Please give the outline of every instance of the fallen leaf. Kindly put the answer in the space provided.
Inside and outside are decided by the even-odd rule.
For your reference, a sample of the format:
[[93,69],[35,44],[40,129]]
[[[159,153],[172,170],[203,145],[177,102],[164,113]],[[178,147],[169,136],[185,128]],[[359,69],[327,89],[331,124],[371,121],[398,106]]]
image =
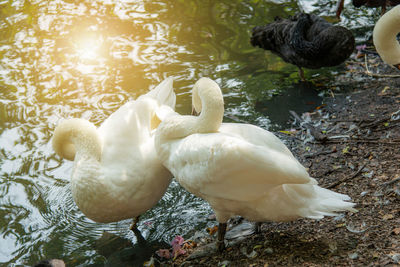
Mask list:
[[191,240],[187,240],[187,242],[186,240],[182,247],[185,249],[191,249],[197,246],[197,243]]
[[389,86],[385,86],[383,90],[379,93],[377,94],[381,96],[386,94],[386,91],[390,89],[390,87]]
[[399,235],[400,233],[400,228],[394,228],[392,231],[394,234]]
[[375,258],[379,258],[379,253],[375,251],[375,252],[372,253],[372,257]]
[[211,235],[214,235],[218,230],[218,226],[215,226],[207,228],[207,232]]
[[262,247],[262,245],[257,245],[253,247],[253,251],[254,250]]
[[384,220],[389,220],[394,218],[395,217],[391,214],[386,214],[381,218]]
[[280,130],[282,131],[278,131],[287,135],[293,135],[297,132],[294,130],[289,130],[291,131],[284,130]]

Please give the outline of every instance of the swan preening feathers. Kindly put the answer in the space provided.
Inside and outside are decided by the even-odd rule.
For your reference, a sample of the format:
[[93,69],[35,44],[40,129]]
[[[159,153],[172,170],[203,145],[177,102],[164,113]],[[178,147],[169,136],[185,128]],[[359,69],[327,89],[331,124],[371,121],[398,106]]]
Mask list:
[[59,156],[74,161],[71,184],[73,198],[80,210],[89,218],[98,222],[112,222],[130,218],[135,218],[154,206],[165,192],[172,178],[171,174],[161,163],[156,154],[154,146],[154,129],[159,123],[155,110],[165,105],[172,109],[175,105],[175,96],[172,85],[173,79],[169,77],[153,90],[135,100],[125,104],[107,118],[98,128],[88,121],[81,119],[69,119],[61,122],[55,129],[52,143],[54,149]]
[[318,219],[328,216],[335,215],[337,211],[354,211],[354,203],[346,202],[351,199],[346,195],[341,194],[319,187],[316,180],[310,177],[305,169],[296,159],[285,145],[273,134],[258,127],[247,124],[222,123],[224,108],[223,96],[219,87],[215,82],[207,78],[202,78],[193,86],[192,99],[194,109],[201,114],[197,117],[193,116],[184,116],[171,112],[160,124],[156,131],[155,138],[155,147],[162,162],[172,173],[177,180],[185,189],[209,202],[215,213],[220,226],[217,245],[220,250],[224,248],[223,238],[227,220],[234,215],[239,215],[247,219],[258,222],[267,221],[289,221],[302,217]]
[[396,6],[386,13],[379,19],[374,28],[373,35],[373,39],[374,45],[382,60],[391,65],[395,65],[400,64],[400,45],[396,38],[398,33],[400,32],[400,6]]

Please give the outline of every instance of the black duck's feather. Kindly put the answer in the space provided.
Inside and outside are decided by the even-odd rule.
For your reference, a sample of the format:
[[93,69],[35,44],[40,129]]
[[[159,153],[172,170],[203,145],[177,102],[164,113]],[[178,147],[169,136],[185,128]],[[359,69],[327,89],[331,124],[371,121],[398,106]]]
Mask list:
[[346,28],[339,26],[335,26],[321,18],[311,14],[301,13],[288,19],[275,18],[275,21],[264,26],[257,26],[253,28],[251,40],[251,44],[267,50],[269,50],[283,58],[283,60],[299,67],[303,67],[315,69],[318,68],[338,65],[348,58],[354,50],[355,42],[352,33]]

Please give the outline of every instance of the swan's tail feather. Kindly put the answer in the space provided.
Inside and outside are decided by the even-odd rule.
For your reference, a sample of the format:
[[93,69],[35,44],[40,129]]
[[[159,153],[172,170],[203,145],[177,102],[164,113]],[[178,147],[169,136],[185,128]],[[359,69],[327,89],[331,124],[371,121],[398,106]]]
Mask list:
[[167,78],[163,81],[155,88],[149,92],[144,96],[149,97],[151,97],[155,99],[157,99],[160,105],[167,105],[174,109],[176,101],[176,96],[174,92],[173,85],[173,79],[174,78],[171,77]]
[[348,195],[337,193],[327,189],[317,186],[319,185],[299,184],[284,185],[284,189],[291,200],[300,205],[299,211],[299,215],[303,217],[314,219],[321,219],[325,216],[336,216],[338,212],[346,211],[357,212],[356,208],[353,208],[356,204],[348,201],[352,200]]
[[352,208],[357,204],[348,201],[352,200],[348,195],[337,193],[327,189],[314,185],[314,189],[316,193],[316,199],[318,200],[314,207],[317,212],[324,216],[335,216],[338,214],[335,212],[346,211],[357,212],[356,208]]

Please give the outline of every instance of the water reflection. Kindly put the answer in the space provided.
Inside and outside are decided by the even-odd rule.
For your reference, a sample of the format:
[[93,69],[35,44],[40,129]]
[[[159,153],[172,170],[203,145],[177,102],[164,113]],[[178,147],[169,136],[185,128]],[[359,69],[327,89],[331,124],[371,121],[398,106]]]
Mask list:
[[[107,256],[99,252],[96,242],[105,232],[136,242],[133,234],[128,231],[129,221],[107,224],[94,223],[85,217],[77,208],[72,199],[69,186],[72,163],[60,160],[52,151],[50,141],[55,126],[61,118],[82,117],[98,125],[122,104],[146,92],[168,76],[174,76],[178,101],[177,111],[186,114],[190,112],[190,87],[200,76],[208,76],[216,80],[223,89],[226,105],[226,120],[242,120],[268,128],[281,128],[287,118],[277,119],[274,114],[283,114],[288,101],[282,98],[286,93],[297,89],[297,68],[285,63],[278,57],[249,45],[249,33],[252,27],[272,21],[275,16],[286,16],[299,10],[299,1],[303,7],[312,8],[319,14],[333,14],[331,1],[308,1],[170,0],[84,1],[66,0],[44,1],[5,0],[0,2],[0,230],[0,262],[6,264],[32,264],[44,258],[63,258],[69,266],[96,264],[102,264]],[[212,223],[206,219],[211,212],[209,205],[187,193],[174,181],[165,196],[155,208],[143,215],[140,227],[145,237],[152,242],[168,242],[177,234],[188,236]],[[361,36],[374,23],[372,18],[348,5],[344,11],[342,24],[352,27]],[[318,76],[332,79],[330,69],[305,72],[307,77]],[[304,108],[304,104],[291,100],[293,109]],[[303,93],[291,99],[300,97],[306,102],[309,94]],[[277,92],[283,96],[278,98],[270,92]],[[314,87],[306,89],[315,93]]]

